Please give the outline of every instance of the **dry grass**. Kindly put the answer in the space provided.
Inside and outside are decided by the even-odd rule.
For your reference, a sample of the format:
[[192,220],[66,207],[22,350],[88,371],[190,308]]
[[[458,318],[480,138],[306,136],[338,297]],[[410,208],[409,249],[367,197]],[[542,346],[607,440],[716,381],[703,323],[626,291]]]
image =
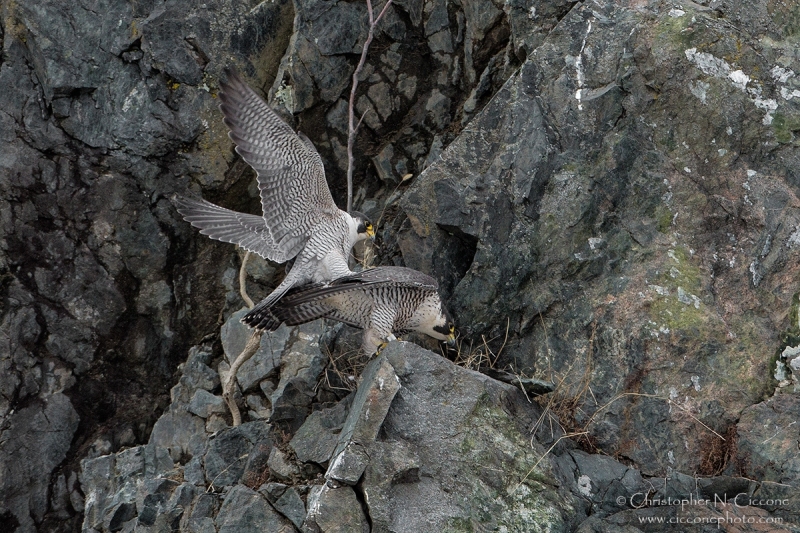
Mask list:
[[702,459],[698,469],[699,475],[712,476],[718,476],[722,474],[728,464],[735,458],[736,454],[737,435],[735,425],[731,424],[725,433],[725,438],[715,433],[707,435],[705,439],[704,451]]
[[[322,346],[328,358],[328,366],[325,370],[321,379],[317,384],[316,391],[323,382],[328,389],[334,391],[339,391],[347,393],[354,391],[358,387],[360,375],[369,362],[370,358],[361,353],[360,349],[345,351],[338,354],[332,354],[326,347]],[[336,379],[331,379],[333,375]]]
[[[580,425],[577,420],[586,416],[581,407],[586,403],[587,396],[591,395],[596,406],[597,402],[591,387],[591,379],[593,367],[592,357],[595,344],[596,324],[593,323],[581,376],[576,379],[571,379],[577,360],[571,364],[563,374],[558,374],[552,370],[552,355],[546,335],[543,318],[542,323],[545,333],[545,341],[548,365],[548,379],[557,386],[551,394],[538,397],[538,401],[543,408],[543,415],[531,431],[535,434],[546,417],[550,424],[556,423],[560,426],[563,433],[575,437],[579,445],[586,451],[590,453],[596,453],[600,451],[590,435],[588,428],[588,424]],[[551,435],[555,434],[551,427]]]
[[[481,335],[481,343],[475,346],[472,340],[467,346],[463,339],[457,339],[456,344],[456,353],[453,362],[458,365],[473,370],[478,371],[482,368],[496,369],[497,362],[503,350],[507,344],[510,324],[510,319],[507,319],[507,325],[503,342],[496,354],[489,346],[489,344],[499,339],[499,336],[488,339],[483,335]],[[447,354],[443,352],[442,355],[447,358]]]
[[[240,367],[255,354],[259,346],[263,331],[254,330],[248,340],[242,352],[231,362],[231,366],[226,378],[220,376],[223,381],[223,397],[232,415],[232,426],[237,428],[241,423],[241,414],[235,398],[236,380],[236,375]],[[242,260],[239,273],[240,293],[243,299],[251,310],[255,304],[246,292],[246,265],[251,253],[247,251]]]

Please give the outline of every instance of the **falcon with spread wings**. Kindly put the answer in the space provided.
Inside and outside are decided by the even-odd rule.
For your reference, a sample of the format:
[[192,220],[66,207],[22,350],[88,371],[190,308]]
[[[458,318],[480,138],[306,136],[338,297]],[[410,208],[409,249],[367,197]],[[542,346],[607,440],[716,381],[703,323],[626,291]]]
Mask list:
[[334,202],[326,181],[322,160],[308,138],[293,131],[235,72],[227,70],[227,81],[221,84],[220,107],[238,153],[256,172],[263,214],[259,216],[233,211],[206,201],[178,197],[174,199],[178,210],[188,222],[213,239],[236,244],[267,259],[280,263],[296,258],[286,278],[253,309],[267,309],[292,287],[310,283],[329,281],[352,273],[348,265],[348,259],[353,245],[367,237],[374,238],[374,228],[366,216],[357,212],[349,213],[339,209]]

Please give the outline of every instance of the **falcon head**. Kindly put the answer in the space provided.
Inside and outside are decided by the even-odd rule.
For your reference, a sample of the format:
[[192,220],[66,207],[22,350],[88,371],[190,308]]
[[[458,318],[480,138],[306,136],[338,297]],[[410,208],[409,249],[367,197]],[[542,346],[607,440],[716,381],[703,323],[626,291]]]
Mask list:
[[358,241],[363,240],[369,237],[373,242],[375,239],[375,230],[373,225],[367,216],[362,213],[353,210],[350,214],[357,225],[357,231]]
[[439,316],[435,318],[423,332],[435,338],[446,342],[451,346],[455,345],[455,328],[453,319],[445,308],[440,305],[440,311]]

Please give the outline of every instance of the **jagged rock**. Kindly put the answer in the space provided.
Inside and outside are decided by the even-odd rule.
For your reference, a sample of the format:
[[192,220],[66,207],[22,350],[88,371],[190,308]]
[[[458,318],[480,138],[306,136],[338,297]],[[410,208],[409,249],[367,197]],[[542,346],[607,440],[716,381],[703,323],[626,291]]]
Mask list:
[[234,428],[226,429],[216,434],[209,440],[208,449],[204,457],[205,474],[207,483],[216,486],[232,485],[240,480],[245,472],[251,453],[262,455],[264,446],[271,447],[271,443],[269,435],[270,426],[262,421],[255,421],[242,424]]
[[273,448],[270,453],[268,460],[268,465],[271,473],[274,478],[284,481],[293,481],[300,473],[298,467],[288,460],[287,456],[284,452],[277,448]]
[[736,462],[743,466],[743,474],[752,479],[790,485],[800,491],[800,460],[796,452],[798,431],[796,427],[800,414],[800,397],[792,394],[780,394],[744,410],[737,425]]
[[195,390],[202,389],[207,391],[211,391],[220,385],[220,379],[218,373],[208,366],[211,359],[211,352],[206,346],[193,346],[189,352],[189,357],[182,370],[181,382],[191,390]]
[[373,163],[380,179],[385,182],[390,183],[397,182],[397,179],[394,174],[391,160],[394,155],[394,150],[392,145],[388,143],[373,159]]
[[384,82],[380,82],[370,86],[367,92],[370,99],[373,103],[382,121],[386,121],[392,113],[393,107],[392,97],[390,93],[390,85]]
[[267,407],[265,397],[259,394],[249,394],[245,399],[248,406],[250,408],[249,415],[252,419],[269,419],[272,411]]
[[400,49],[399,43],[394,43],[380,57],[381,61],[388,66],[391,70],[395,71],[399,70],[403,60],[403,55],[397,51]]
[[48,477],[41,474],[53,470],[65,457],[79,422],[79,418],[70,400],[64,394],[58,393],[49,397],[43,404],[34,404],[9,415],[2,433],[2,448],[13,460],[4,463],[0,480],[0,493],[3,497],[0,509],[3,513],[14,517],[23,528],[32,529],[35,521],[40,523],[48,506]]
[[[487,346],[525,374],[564,382],[557,395],[573,407],[564,421],[610,455],[624,457],[648,476],[673,476],[663,490],[686,491],[694,478],[682,472],[793,478],[784,430],[773,437],[755,422],[762,416],[782,428],[786,421],[762,405],[775,388],[772,354],[786,354],[781,382],[790,387],[796,335],[798,254],[797,139],[800,116],[795,6],[793,2],[605,3],[399,0],[381,22],[363,73],[359,109],[372,108],[356,145],[356,204],[381,213],[382,261],[417,267],[439,279],[465,337]],[[217,329],[219,317],[239,306],[236,256],[231,245],[203,238],[177,215],[166,198],[191,191],[229,207],[257,213],[258,199],[250,172],[232,149],[215,97],[220,70],[235,65],[262,91],[274,78],[273,93],[320,147],[337,202],[343,199],[344,133],[323,126],[334,104],[339,127],[355,62],[366,32],[363,4],[320,0],[260,2],[225,0],[118,3],[53,1],[4,3],[0,105],[0,221],[0,399],[3,516],[23,530],[77,529],[84,502],[74,478],[80,460],[144,442],[165,405],[183,349]],[[224,429],[225,419],[212,413],[206,424],[186,410],[197,389],[214,392],[219,385],[209,357],[174,386],[173,404],[150,438],[159,467],[197,482],[209,432]],[[112,482],[90,475],[86,503],[99,528],[174,528],[178,506],[192,491],[167,482],[155,487],[147,513],[163,512],[150,526],[138,525],[142,507],[122,497],[98,511],[99,488]],[[398,211],[366,167],[386,143],[394,145],[393,172],[416,175],[420,211]],[[293,377],[280,385],[280,423],[294,431],[310,411],[308,379]],[[21,438],[17,431],[42,422],[67,429],[38,439]],[[750,492],[778,497],[794,487],[765,480]],[[192,524],[211,531],[216,508],[209,505]],[[67,394],[73,407],[52,418],[46,405],[63,400]],[[251,295],[275,285],[267,266]],[[794,504],[774,507],[789,524],[798,516]],[[245,397],[252,398],[265,381],[244,379]],[[418,456],[397,452],[394,469]],[[74,435],[75,412],[87,434]],[[734,448],[737,435],[759,435]],[[430,179],[445,166],[447,179]]]
[[296,531],[289,521],[276,512],[264,498],[258,492],[241,485],[237,485],[226,496],[215,521],[218,533],[291,533]]
[[322,465],[329,461],[336,448],[342,428],[348,415],[348,409],[350,396],[333,407],[313,412],[305,421],[295,434],[289,443],[296,455],[298,460],[302,462],[312,462]]
[[216,533],[216,529],[213,518],[219,509],[220,502],[217,496],[212,494],[201,494],[194,501],[190,511],[184,517],[181,525],[192,533]]
[[[369,450],[369,461],[365,470],[362,484],[366,497],[373,502],[389,502],[393,496],[393,492],[402,486],[411,487],[420,480],[419,473],[421,465],[420,460],[412,445],[399,440],[387,442],[377,441],[371,444]],[[376,504],[369,507],[369,516],[375,531],[388,531],[391,523],[398,521],[394,516],[395,510],[389,505]]]
[[425,11],[427,15],[427,19],[424,25],[425,33],[428,37],[436,33],[442,29],[449,27],[449,20],[447,8],[447,3],[443,0],[436,0],[436,1],[425,4]]
[[247,459],[241,478],[241,482],[251,488],[255,489],[261,486],[270,476],[269,459],[273,450],[273,442],[269,439],[262,439],[257,442],[249,453]]
[[[184,512],[190,506],[195,495],[203,490],[189,483],[180,483],[171,479],[156,479],[147,479],[141,484],[134,508],[138,514],[136,521],[137,526],[149,527],[156,531],[164,531],[177,529]],[[111,532],[115,529],[110,522],[106,527]],[[112,519],[116,518],[116,514]]]
[[[609,457],[595,454],[591,455],[578,450],[572,450],[553,459],[554,464],[566,486],[571,487],[577,502],[584,501],[585,513],[602,518],[633,506],[639,503],[638,494],[642,499],[654,489],[653,483],[645,481],[636,469],[628,467]],[[686,492],[680,494],[689,494],[692,489]]]
[[308,498],[308,512],[302,530],[317,533],[366,533],[370,531],[370,527],[352,487],[345,485],[334,489],[327,484],[311,488]]
[[[219,144],[224,135],[211,91],[223,66],[231,61],[250,66],[248,57],[274,74],[277,60],[270,66],[268,49],[285,49],[293,18],[277,16],[290,8],[287,0],[262,4],[258,9],[240,0],[212,0],[208,3],[120,4],[103,0],[90,4],[56,0],[45,3],[22,2],[9,5],[2,23],[3,63],[0,73],[0,138],[0,173],[9,179],[0,180],[0,268],[2,284],[0,367],[0,416],[7,417],[12,398],[18,413],[4,419],[3,427],[17,427],[16,415],[25,414],[30,425],[48,412],[45,404],[62,402],[61,392],[70,396],[75,411],[48,418],[51,425],[71,426],[79,413],[84,434],[74,440],[59,430],[42,433],[22,452],[9,453],[5,445],[18,443],[13,432],[0,439],[0,469],[15,488],[0,495],[3,506],[15,504],[19,492],[36,508],[22,511],[19,531],[40,528],[77,529],[82,518],[80,490],[71,491],[72,508],[64,506],[62,493],[48,517],[48,498],[40,498],[41,486],[60,478],[52,469],[75,473],[91,442],[110,441],[114,449],[143,442],[166,403],[176,367],[186,347],[209,332],[218,315],[207,306],[222,294],[218,267],[227,255],[210,244],[189,245],[189,228],[177,228],[177,217],[165,198],[193,182],[219,187],[231,153]],[[35,472],[35,480],[18,479],[19,470]],[[75,451],[63,461],[62,445]],[[58,435],[65,443],[52,445]]]
[[528,402],[520,390],[479,373],[464,369],[413,344],[400,342],[389,344],[379,357],[394,369],[401,385],[384,420],[381,432],[383,440],[368,452],[377,454],[359,486],[364,493],[374,532],[445,530],[469,525],[474,529],[529,531],[535,526],[540,530],[566,531],[576,502],[565,488],[558,489],[544,447],[530,440],[529,429],[542,413],[537,406]]
[[280,379],[279,383],[271,398],[272,408],[271,422],[288,426],[291,433],[298,429],[310,412],[310,408],[314,394],[314,390],[324,368],[325,359],[320,350],[319,340],[322,333],[323,324],[321,320],[299,326],[295,331],[296,335],[291,343],[281,356]]
[[203,419],[187,412],[176,409],[167,412],[155,423],[149,442],[160,448],[168,450],[173,460],[177,462],[189,457],[190,458],[204,453],[208,440]]
[[261,486],[258,490],[272,503],[282,496],[286,490],[288,486],[282,483],[276,482],[269,482]]
[[301,528],[306,515],[306,511],[305,506],[296,489],[289,487],[280,483],[268,483],[261,487],[258,491],[264,494],[275,509],[289,519],[299,529]]
[[428,43],[431,51],[435,53],[440,52],[447,54],[452,54],[454,50],[452,42],[452,35],[448,28],[443,30],[432,35],[428,38]]
[[[174,519],[182,514],[179,500],[185,504],[185,492],[173,500],[169,497],[179,483],[165,477],[173,473],[174,465],[167,450],[152,444],[128,449],[116,454],[107,455],[82,462],[82,470],[80,476],[81,485],[86,495],[86,505],[84,519],[84,529],[94,529],[100,531],[110,531],[112,522],[116,526],[129,521],[138,516],[137,521],[150,526],[161,511]],[[186,484],[186,491],[191,486]]]
[[[719,475],[728,445],[716,435],[728,435],[742,411],[772,392],[770,361],[764,357],[763,347],[784,348],[778,338],[786,324],[753,310],[780,307],[785,316],[794,308],[785,270],[800,249],[790,242],[799,223],[797,190],[780,176],[793,175],[791,137],[774,119],[781,113],[798,116],[795,99],[782,99],[798,69],[783,66],[784,44],[763,55],[755,42],[739,51],[737,32],[704,7],[689,4],[673,12],[654,3],[642,11],[611,2],[599,11],[585,4],[532,6],[513,3],[514,31],[560,17],[553,30],[516,42],[528,51],[525,61],[436,162],[412,182],[399,204],[407,217],[396,236],[406,265],[436,276],[463,335],[502,353],[503,362],[530,376],[547,368],[553,382],[566,377],[567,393],[578,401],[576,427],[585,428],[607,454],[622,453],[649,477],[675,470]],[[468,21],[465,36],[495,31]],[[755,76],[775,69],[776,77]]]
[[400,388],[400,383],[394,370],[384,357],[377,357],[370,362],[362,373],[360,386],[356,392],[348,415],[343,426],[325,478],[352,485],[357,483],[367,465],[370,445],[376,438],[394,398]]
[[184,480],[195,485],[205,485],[205,477],[203,469],[202,460],[202,456],[195,456],[185,464],[183,472]]
[[225,429],[230,427],[226,419],[223,415],[217,414],[212,414],[206,419],[205,430],[207,434],[215,434]]
[[193,396],[189,404],[188,411],[204,419],[208,417],[213,413],[223,413],[227,412],[227,408],[222,397],[214,395],[203,389],[198,389]]
[[377,131],[381,128],[382,124],[379,113],[375,109],[374,105],[368,97],[365,95],[357,98],[355,108],[358,115],[364,117],[363,122],[370,128],[375,131]]
[[437,89],[435,88],[427,100],[425,108],[434,124],[439,128],[445,127],[450,122],[449,113],[451,104],[451,100]]
[[66,477],[62,472],[58,477],[52,488],[52,493],[50,496],[50,506],[52,510],[60,519],[65,519],[69,518],[68,506],[70,505],[69,494],[66,482]]

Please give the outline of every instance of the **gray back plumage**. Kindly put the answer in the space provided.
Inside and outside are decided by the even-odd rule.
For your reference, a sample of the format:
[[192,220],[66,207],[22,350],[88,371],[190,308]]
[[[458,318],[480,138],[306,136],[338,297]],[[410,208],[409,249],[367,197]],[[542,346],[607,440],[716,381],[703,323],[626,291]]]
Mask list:
[[[409,319],[420,304],[431,295],[438,294],[438,283],[431,277],[412,269],[386,266],[378,267],[338,278],[327,284],[315,284],[297,288],[285,295],[270,307],[251,311],[241,321],[256,328],[274,330],[282,323],[297,325],[319,318],[326,317],[357,327],[366,328],[371,318],[377,316],[395,324],[398,331],[403,330]],[[386,313],[386,317],[379,316]]]

